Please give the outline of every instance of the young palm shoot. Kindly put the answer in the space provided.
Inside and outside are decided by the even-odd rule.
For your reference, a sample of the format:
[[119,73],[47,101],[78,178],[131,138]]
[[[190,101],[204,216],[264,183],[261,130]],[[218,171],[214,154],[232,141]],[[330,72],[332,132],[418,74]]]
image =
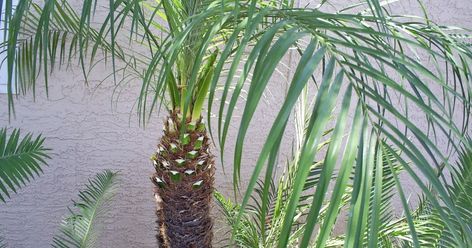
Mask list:
[[118,173],[106,170],[97,174],[93,178],[89,180],[83,191],[80,191],[79,196],[80,200],[74,203],[75,211],[71,210],[71,214],[64,219],[61,225],[60,233],[54,237],[52,247],[57,248],[80,248],[97,247],[96,243],[98,236],[97,220],[105,211],[109,210],[109,203],[115,193]]

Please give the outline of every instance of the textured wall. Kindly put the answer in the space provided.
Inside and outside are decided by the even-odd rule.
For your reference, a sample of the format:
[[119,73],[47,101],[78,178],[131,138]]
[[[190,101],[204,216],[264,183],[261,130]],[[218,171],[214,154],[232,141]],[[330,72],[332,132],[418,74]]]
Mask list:
[[[0,204],[0,233],[7,238],[10,247],[47,247],[59,224],[61,216],[67,213],[66,208],[77,195],[77,190],[85,183],[87,178],[103,169],[108,168],[121,171],[121,181],[119,190],[111,211],[103,221],[105,229],[100,238],[100,247],[155,247],[154,228],[154,207],[151,184],[148,178],[153,170],[149,159],[161,133],[161,123],[165,113],[155,115],[146,129],[139,127],[136,117],[132,109],[138,89],[139,82],[123,89],[117,102],[111,102],[113,86],[97,86],[97,82],[92,82],[90,87],[85,88],[80,69],[74,68],[67,71],[63,70],[55,72],[50,79],[51,85],[48,100],[40,89],[34,102],[31,96],[22,97],[16,103],[17,117],[10,122],[8,120],[6,96],[0,94],[0,126],[17,127],[36,133],[42,133],[47,139],[46,145],[53,149],[51,164],[41,177],[25,187],[6,204]],[[267,98],[261,105],[248,135],[249,139],[245,150],[243,178],[247,178],[249,166],[255,162],[258,147],[260,147],[269,124],[268,120],[273,119],[282,95],[283,81],[280,77],[273,79],[273,90],[267,93]],[[440,23],[463,26],[470,28],[472,23],[472,0],[442,0],[440,1],[425,1],[432,18]],[[230,163],[228,163],[226,176],[222,170],[222,166],[218,165],[216,187],[227,195],[231,195]],[[394,5],[399,12],[407,11],[414,14],[420,14],[417,8],[409,8],[416,0],[402,1]],[[92,78],[98,80],[103,78],[109,70],[104,67],[96,69]],[[229,136],[230,143],[234,141],[235,124]],[[346,2],[354,3],[358,1],[339,0],[339,6],[345,6]],[[221,237],[221,223],[217,223],[216,230]],[[231,158],[231,149],[225,152],[227,158]]]

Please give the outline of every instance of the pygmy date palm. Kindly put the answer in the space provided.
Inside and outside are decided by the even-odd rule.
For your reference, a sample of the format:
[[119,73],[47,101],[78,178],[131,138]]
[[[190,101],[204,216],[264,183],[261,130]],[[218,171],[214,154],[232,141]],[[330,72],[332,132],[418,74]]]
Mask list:
[[[189,32],[184,40],[177,40],[191,19],[205,9],[212,7],[219,1],[192,0],[188,1],[163,0],[165,1],[110,1],[110,11],[99,30],[93,29],[90,20],[97,6],[97,1],[83,1],[81,14],[77,14],[67,1],[45,1],[42,5],[29,1],[19,1],[15,12],[10,12],[12,1],[4,1],[8,8],[5,17],[9,37],[2,46],[7,54],[10,84],[9,91],[11,97],[14,81],[19,91],[26,92],[29,87],[35,87],[35,79],[40,69],[45,72],[44,76],[47,89],[49,71],[59,59],[59,64],[70,63],[73,56],[79,57],[86,78],[85,64],[107,59],[110,53],[115,81],[119,72],[125,72],[122,81],[134,77],[140,78],[144,81],[137,108],[144,124],[157,105],[164,105],[170,113],[164,123],[164,134],[152,159],[156,172],[151,178],[155,185],[160,244],[165,247],[211,247],[212,239],[212,221],[210,217],[210,203],[212,198],[214,175],[214,160],[210,150],[210,142],[202,116],[202,108],[209,91],[215,91],[217,78],[213,77],[219,51],[217,47],[226,37],[221,28],[207,28],[205,22],[198,28]],[[137,42],[132,45],[119,45],[121,30],[132,30],[124,37]],[[165,57],[165,50],[177,44],[182,46],[179,52],[170,58]],[[105,52],[101,59],[95,59],[98,51]],[[277,6],[274,3],[259,1],[265,5]],[[147,97],[151,93],[154,97],[149,104]],[[232,8],[238,5],[233,2],[226,6]],[[164,84],[150,84],[164,79]],[[151,73],[151,67],[162,68]],[[14,111],[12,98],[9,107]],[[214,18],[206,19],[210,25]],[[14,70],[17,76],[13,80]]]
[[[394,1],[368,0],[333,13],[323,10],[330,0],[323,0],[314,8],[293,8],[290,1],[271,1],[169,0],[157,1],[127,0],[109,1],[109,13],[96,31],[90,21],[96,8],[96,0],[83,1],[81,14],[76,14],[66,1],[47,1],[41,6],[21,0],[14,14],[7,12],[8,37],[7,48],[10,85],[15,81],[20,92],[33,86],[39,70],[43,69],[45,80],[56,60],[66,64],[76,54],[85,70],[86,64],[99,62],[98,51],[113,64],[115,83],[132,82],[131,78],[140,78],[142,83],[137,108],[143,123],[162,105],[168,107],[169,115],[164,124],[164,135],[153,158],[157,172],[152,178],[156,187],[162,244],[174,247],[210,247],[212,234],[209,207],[213,185],[213,157],[208,151],[210,140],[202,120],[203,101],[208,95],[207,114],[209,120],[216,97],[215,90],[220,88],[218,118],[218,144],[224,150],[227,135],[240,95],[247,90],[234,152],[233,179],[236,188],[239,184],[245,138],[257,107],[272,76],[289,51],[295,51],[296,67],[291,75],[288,90],[261,150],[234,222],[241,222],[262,173],[260,224],[271,217],[269,191],[284,133],[295,105],[306,88],[314,102],[304,112],[308,117],[301,133],[299,155],[291,172],[295,184],[280,209],[284,211],[278,235],[270,241],[278,247],[285,247],[292,242],[295,220],[301,206],[307,210],[303,229],[295,234],[295,245],[325,247],[344,207],[343,195],[351,194],[344,243],[345,247],[376,246],[382,209],[378,201],[382,194],[382,180],[372,179],[373,171],[380,178],[396,176],[396,167],[382,161],[383,153],[393,156],[396,163],[418,187],[450,233],[451,242],[460,247],[469,247],[472,243],[469,226],[461,221],[461,211],[454,203],[454,193],[449,189],[444,171],[455,171],[451,158],[459,152],[469,125],[471,86],[470,61],[472,57],[467,32],[459,28],[439,26],[426,17],[415,17],[390,14],[384,5]],[[408,238],[410,246],[419,247],[421,233],[417,232],[418,224],[411,213],[403,185],[394,177],[393,183],[405,212],[405,226],[411,234]],[[312,198],[301,196],[316,159],[322,152],[323,157],[319,180],[311,186]],[[326,143],[321,134],[332,129],[327,137],[330,141],[324,151],[316,148]],[[412,109],[421,114],[421,118],[412,118]],[[365,212],[372,202],[372,214]],[[328,194],[328,187],[333,186],[333,194]],[[366,231],[373,234],[361,239]],[[121,42],[136,41],[129,46]]]

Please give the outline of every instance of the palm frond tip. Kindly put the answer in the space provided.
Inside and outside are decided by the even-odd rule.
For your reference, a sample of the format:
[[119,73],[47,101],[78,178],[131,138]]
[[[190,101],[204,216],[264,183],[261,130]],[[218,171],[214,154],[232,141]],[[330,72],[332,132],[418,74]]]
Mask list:
[[89,247],[93,247],[98,237],[97,220],[104,212],[108,210],[108,205],[115,192],[117,173],[106,170],[103,172],[99,173],[92,179],[90,179],[84,190],[79,193],[79,201],[74,203],[75,210],[70,210],[71,214],[64,219],[61,225],[60,233],[54,237],[52,246],[56,248],[63,248],[78,247],[82,248]]

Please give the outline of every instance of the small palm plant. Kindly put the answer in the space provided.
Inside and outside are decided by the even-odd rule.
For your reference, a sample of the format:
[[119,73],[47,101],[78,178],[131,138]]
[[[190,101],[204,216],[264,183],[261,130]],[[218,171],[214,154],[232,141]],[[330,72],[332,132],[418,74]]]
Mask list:
[[[79,192],[80,201],[74,201],[74,210],[68,209],[71,213],[63,219],[60,229],[58,234],[53,237],[53,241],[50,247],[57,248],[74,248],[97,247],[96,242],[100,233],[100,223],[96,220],[101,217],[105,212],[109,210],[111,200],[116,190],[117,178],[117,173],[106,170],[91,178],[83,191]],[[8,247],[0,236],[0,247],[4,248]]]
[[110,209],[111,200],[116,192],[117,180],[118,174],[109,170],[106,170],[97,174],[91,179],[90,178],[84,190],[79,192],[79,201],[74,202],[75,211],[71,210],[71,214],[69,216],[65,217],[61,225],[60,233],[55,236],[54,235],[52,247],[55,248],[68,248],[97,247],[96,242],[99,236],[99,231],[97,219]]
[[[286,127],[294,107],[306,88],[315,101],[305,112],[307,116],[293,179],[296,183],[284,204],[284,217],[275,242],[277,247],[286,247],[289,243],[295,218],[299,207],[304,200],[303,193],[316,157],[323,155],[323,164],[313,197],[307,204],[306,225],[299,235],[298,246],[325,247],[343,204],[343,195],[352,194],[351,207],[344,243],[349,248],[360,244],[361,232],[380,230],[380,204],[373,204],[372,224],[367,220],[366,206],[370,206],[369,187],[373,187],[375,193],[374,202],[381,196],[383,180],[372,179],[372,173],[382,161],[382,154],[391,154],[395,162],[418,187],[451,233],[451,239],[460,247],[471,246],[472,240],[468,226],[461,221],[460,209],[455,205],[445,176],[437,177],[438,171],[454,171],[450,157],[459,152],[469,125],[472,51],[464,39],[469,37],[465,30],[437,25],[426,17],[391,15],[385,7],[391,1],[368,0],[334,13],[325,11],[326,0],[314,8],[294,8],[291,1],[260,1],[164,0],[155,2],[138,0],[110,1],[108,13],[97,31],[90,23],[98,1],[83,1],[81,13],[77,14],[67,1],[46,1],[41,6],[28,0],[20,0],[15,12],[7,11],[5,18],[9,33],[5,44],[9,73],[10,89],[15,81],[20,92],[35,87],[36,78],[41,68],[48,86],[48,74],[58,60],[62,65],[77,56],[87,77],[86,65],[104,60],[111,61],[115,82],[119,85],[123,82],[115,76],[122,75],[124,82],[136,77],[142,80],[137,109],[144,124],[161,105],[168,107],[169,115],[164,124],[164,135],[153,158],[157,173],[151,178],[156,186],[161,239],[165,247],[210,247],[212,234],[209,207],[213,185],[213,157],[209,150],[210,141],[207,132],[214,138],[209,120],[206,127],[201,120],[204,100],[208,94],[207,119],[212,115],[213,104],[218,100],[218,144],[223,151],[236,107],[242,93],[248,91],[234,150],[233,171],[234,187],[240,187],[240,173],[246,136],[255,112],[269,81],[285,56],[291,51],[297,51],[297,65],[291,76],[288,90],[262,148],[238,210],[236,222],[241,222],[253,193],[263,171],[260,220],[268,219],[269,189]],[[420,246],[420,234],[406,199],[404,186],[395,180],[414,248]],[[335,167],[339,166],[329,204],[322,208]],[[326,151],[317,151],[317,147],[324,143],[322,133],[334,127]],[[367,243],[368,247],[375,247],[378,235],[371,235]],[[325,231],[314,240],[313,232],[319,228]],[[421,113],[421,118],[412,118],[412,109]],[[129,41],[136,41],[130,45],[122,44],[123,36]],[[215,89],[221,89],[221,94],[216,96]],[[6,6],[11,6],[11,0],[6,0]],[[426,122],[426,128],[417,127]],[[96,57],[100,50],[104,56]],[[9,107],[13,110],[12,98]]]
[[[59,234],[54,237],[52,247],[69,248],[96,247],[95,243],[99,233],[97,225],[97,218],[109,209],[109,203],[115,192],[117,181],[117,173],[105,170],[90,180],[85,189],[79,193],[79,201],[74,202],[75,211],[68,209],[71,211],[70,215],[63,220]],[[9,135],[6,128],[0,129],[0,190],[0,200],[5,202],[5,197],[11,198],[11,191],[17,194],[17,190],[42,173],[42,167],[48,164],[46,160],[50,158],[48,154],[49,149],[44,146],[44,138],[40,135],[34,137],[29,133],[22,137],[19,129],[14,129]],[[0,247],[4,248],[8,247],[4,240],[0,235]]]
[[[400,186],[399,178],[403,172],[401,167],[391,154],[382,153],[383,144],[379,143],[376,157],[375,166],[370,184],[364,185],[366,197],[370,197],[370,202],[360,208],[352,203],[356,202],[355,197],[363,197],[359,189],[362,183],[358,182],[348,186],[341,199],[341,208],[350,215],[357,217],[349,219],[348,228],[352,230],[356,223],[366,225],[367,231],[354,235],[330,233],[327,229],[319,229],[316,234],[316,240],[324,236],[328,237],[324,245],[328,247],[344,247],[352,244],[356,247],[414,247],[413,234],[410,230],[408,217],[413,222],[419,247],[457,247],[458,243],[453,240],[451,231],[425,196],[420,196],[420,201],[417,208],[412,210],[411,216],[405,215],[398,216],[394,209],[394,202],[395,188]],[[282,229],[282,225],[287,209],[283,203],[289,198],[291,192],[297,183],[292,179],[296,169],[292,161],[279,179],[272,179],[268,196],[264,196],[263,183],[258,183],[253,198],[253,202],[243,216],[238,216],[241,206],[226,198],[221,193],[216,193],[216,199],[230,227],[232,245],[239,247],[275,247]],[[453,183],[447,185],[452,196],[452,201],[458,206],[463,223],[470,229],[461,234],[471,236],[470,232],[472,225],[472,199],[467,195],[472,184],[471,174],[472,166],[472,148],[469,142],[460,154],[456,172],[452,176]],[[309,206],[302,203],[297,209],[293,225],[288,242],[286,247],[297,247],[304,231],[309,225],[303,218],[307,218]],[[302,198],[304,202],[312,201],[313,196],[310,190],[319,185],[323,166],[321,162],[314,165],[309,177],[303,188]],[[324,202],[321,207],[320,214],[320,222],[325,222],[329,202]],[[263,210],[262,200],[266,197],[270,200]],[[268,213],[265,219],[260,218],[264,210]],[[457,222],[455,229],[460,230]],[[356,176],[354,171],[350,177]],[[360,170],[357,166],[355,170]]]

